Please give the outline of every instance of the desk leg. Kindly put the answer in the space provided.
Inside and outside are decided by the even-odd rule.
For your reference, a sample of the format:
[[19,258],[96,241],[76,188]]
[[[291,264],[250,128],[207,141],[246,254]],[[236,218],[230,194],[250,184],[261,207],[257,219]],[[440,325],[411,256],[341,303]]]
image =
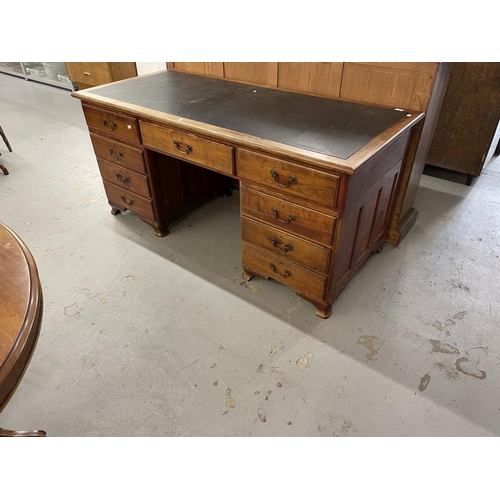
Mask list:
[[0,428],[0,437],[46,437],[46,432],[42,430],[24,431],[14,431],[2,428]]

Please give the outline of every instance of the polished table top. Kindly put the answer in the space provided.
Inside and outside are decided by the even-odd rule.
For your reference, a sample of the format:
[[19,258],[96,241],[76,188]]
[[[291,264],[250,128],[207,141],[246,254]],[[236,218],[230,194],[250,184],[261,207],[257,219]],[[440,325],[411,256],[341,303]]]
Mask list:
[[4,224],[0,223],[0,412],[5,407],[21,379],[28,365],[39,335],[42,320],[43,306],[42,290],[35,261],[28,248],[18,236]]

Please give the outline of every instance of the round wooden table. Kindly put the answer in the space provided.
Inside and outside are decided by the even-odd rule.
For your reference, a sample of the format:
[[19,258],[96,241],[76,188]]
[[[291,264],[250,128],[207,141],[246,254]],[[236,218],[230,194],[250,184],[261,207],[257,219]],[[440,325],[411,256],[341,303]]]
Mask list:
[[[41,328],[43,309],[43,302],[42,291],[37,269],[34,259],[28,248],[20,238],[6,226],[0,222],[0,412],[2,411],[15,391],[31,359]],[[45,431],[11,431],[0,428],[0,436],[45,436]]]

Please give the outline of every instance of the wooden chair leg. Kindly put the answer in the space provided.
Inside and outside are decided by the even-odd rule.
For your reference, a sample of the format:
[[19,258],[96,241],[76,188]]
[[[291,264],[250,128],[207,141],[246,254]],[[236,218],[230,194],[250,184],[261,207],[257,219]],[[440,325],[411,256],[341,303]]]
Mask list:
[[5,175],[9,175],[9,171],[7,169],[3,164],[4,163],[0,162],[0,169],[3,173]]
[[13,151],[7,138],[1,126],[0,127],[0,134],[10,153],[11,152]]

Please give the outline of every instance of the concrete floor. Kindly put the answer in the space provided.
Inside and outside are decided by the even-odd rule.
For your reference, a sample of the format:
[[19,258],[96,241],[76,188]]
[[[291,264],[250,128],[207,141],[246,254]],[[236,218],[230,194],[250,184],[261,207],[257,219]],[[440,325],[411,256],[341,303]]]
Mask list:
[[34,254],[42,281],[45,305],[42,331],[33,359],[19,388],[0,418],[0,426],[15,429],[42,428],[51,436],[488,436],[500,434],[500,160],[493,161],[472,187],[424,175],[415,206],[420,212],[416,225],[398,249],[387,245],[382,253],[369,258],[334,305],[330,320],[316,318],[313,307],[278,282],[254,280],[248,284],[241,281],[238,196],[217,199],[194,211],[175,226],[168,237],[161,239],[133,214],[111,216],[78,99],[71,98],[69,92],[0,74],[0,121],[15,151],[10,154],[1,142],[2,159],[12,175],[0,178],[0,219],[20,235]]

